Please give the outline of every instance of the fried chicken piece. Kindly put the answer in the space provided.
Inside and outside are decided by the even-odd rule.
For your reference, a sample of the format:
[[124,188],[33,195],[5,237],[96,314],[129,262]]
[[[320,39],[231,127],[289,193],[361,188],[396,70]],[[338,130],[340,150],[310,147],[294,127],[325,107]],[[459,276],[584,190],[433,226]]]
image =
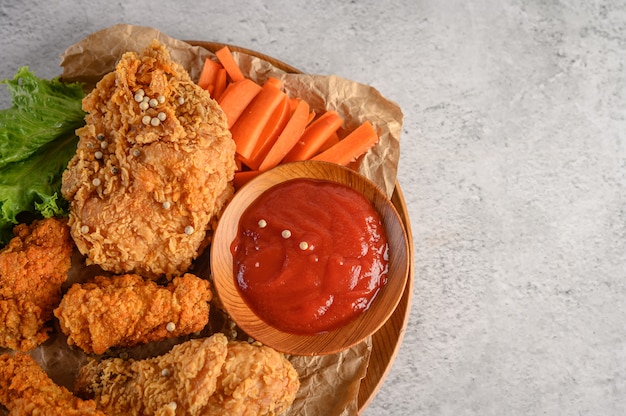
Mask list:
[[249,416],[280,415],[287,411],[295,399],[300,386],[298,373],[284,355],[269,347],[252,344],[240,341],[231,341],[228,346],[228,354],[217,384],[216,392],[209,398],[208,406],[203,410],[203,414],[228,416],[245,415]]
[[118,358],[112,358],[99,361],[92,359],[79,370],[74,389],[78,396],[86,398],[94,398],[99,408],[104,410],[109,416],[122,415],[196,415],[203,414],[202,409],[207,405],[209,398],[216,389],[216,383],[227,354],[227,338],[219,333],[208,338],[191,340],[174,346],[170,352],[158,357],[142,360],[125,360]]
[[15,236],[0,252],[0,346],[22,351],[31,350],[48,339],[51,328],[46,324],[53,318],[53,310],[58,304],[61,298],[61,285],[66,281],[68,272],[71,266],[71,257],[74,246],[69,233],[69,228],[64,220],[51,218],[35,221],[31,225],[19,224],[14,229]]
[[207,325],[209,318],[210,301],[212,296],[208,281],[188,273],[180,277],[177,277],[166,286],[161,286],[136,274],[129,274],[110,277],[96,276],[92,282],[81,284],[75,283],[63,297],[54,314],[59,320],[61,330],[68,338],[68,344],[77,346],[87,353],[101,354],[111,347],[127,347],[189,334],[202,330]]
[[207,245],[218,217],[233,194],[232,181],[236,167],[234,158],[235,146],[222,110],[206,91],[196,85],[182,66],[172,61],[165,47],[156,40],[140,54],[129,52],[124,54],[114,72],[107,74],[83,101],[83,109],[87,112],[86,125],[77,131],[80,138],[76,153],[63,175],[62,194],[70,203],[70,224],[72,234],[81,253],[87,256],[87,264],[98,264],[104,269],[118,274],[135,273],[152,278],[177,276],[185,272],[196,257]]
[[238,341],[227,342],[224,334],[218,333],[203,340],[192,340],[176,346],[168,353],[160,357],[137,361],[125,361],[118,358],[100,361],[92,360],[80,370],[75,387],[75,393],[82,397],[95,399],[99,407],[111,415],[144,415],[148,414],[165,415],[279,415],[286,411],[293,402],[300,385],[297,372],[284,356],[271,348]]
[[93,415],[98,416],[106,416],[102,411],[97,410],[95,400],[82,400],[71,393],[68,389],[53,382],[39,365],[30,355],[23,353],[7,354],[0,355],[0,403],[9,409],[9,415],[83,416]]

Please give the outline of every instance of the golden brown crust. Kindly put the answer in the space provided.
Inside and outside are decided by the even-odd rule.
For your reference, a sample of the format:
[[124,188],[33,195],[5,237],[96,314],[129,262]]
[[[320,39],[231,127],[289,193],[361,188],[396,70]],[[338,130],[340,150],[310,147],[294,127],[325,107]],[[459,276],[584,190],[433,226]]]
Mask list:
[[54,383],[31,356],[23,353],[17,353],[13,355],[9,354],[0,355],[0,403],[9,409],[11,415],[81,416],[106,416],[103,412],[96,409],[96,403],[92,400],[84,401],[75,396],[67,389]]
[[68,336],[68,344],[77,346],[87,353],[101,354],[111,347],[127,347],[181,336],[202,330],[207,325],[209,318],[209,307],[212,297],[209,282],[189,273],[176,278],[166,286],[159,286],[155,282],[134,274],[127,274],[113,277],[97,276],[92,282],[73,285],[64,296],[54,314],[59,320],[61,330]]
[[68,272],[71,266],[71,257],[74,246],[65,220],[51,218],[33,222],[30,226],[25,224],[17,225],[14,230],[15,236],[0,253],[0,346],[22,351],[28,351],[47,340],[51,328],[46,324],[53,316],[53,310],[58,304],[61,298],[61,285],[66,281]]
[[[87,256],[88,261],[115,273],[137,273],[147,277],[174,276],[184,273],[206,244],[206,234],[211,231],[214,221],[233,194],[232,181],[236,167],[234,159],[235,147],[222,110],[206,91],[197,86],[182,67],[171,60],[164,46],[155,41],[139,55],[131,52],[124,54],[113,73],[106,75],[83,101],[83,107],[88,113],[85,126],[77,131],[80,138],[76,154],[64,172],[62,191],[65,198],[71,201],[70,223],[73,236],[80,251]],[[135,99],[136,94],[156,102],[143,104]]]

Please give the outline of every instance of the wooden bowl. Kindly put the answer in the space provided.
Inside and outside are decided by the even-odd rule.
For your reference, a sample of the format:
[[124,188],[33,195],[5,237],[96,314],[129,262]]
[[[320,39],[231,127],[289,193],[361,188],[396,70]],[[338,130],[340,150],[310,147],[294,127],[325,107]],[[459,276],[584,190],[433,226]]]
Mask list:
[[[377,185],[354,170],[326,162],[304,161],[281,165],[258,176],[239,190],[226,208],[217,226],[211,246],[211,269],[215,287],[221,302],[228,313],[241,329],[254,339],[277,350],[288,354],[301,355],[323,355],[342,351],[362,341],[377,331],[389,318],[396,308],[403,294],[409,272],[409,248],[407,234],[400,217],[392,203]],[[275,185],[285,181],[299,178],[305,178],[330,181],[346,185],[361,193],[369,200],[380,216],[386,231],[389,245],[389,269],[385,286],[379,292],[369,308],[354,320],[337,329],[317,335],[298,335],[282,331],[269,325],[256,315],[242,298],[233,273],[233,259],[230,248],[237,234],[240,219],[245,210],[264,192]]]

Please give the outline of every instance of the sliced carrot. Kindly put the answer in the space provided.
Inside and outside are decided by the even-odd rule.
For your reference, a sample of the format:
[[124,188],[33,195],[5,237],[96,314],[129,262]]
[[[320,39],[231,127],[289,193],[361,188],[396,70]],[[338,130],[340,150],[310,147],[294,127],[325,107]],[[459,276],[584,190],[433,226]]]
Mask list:
[[236,191],[248,182],[255,177],[261,173],[255,170],[247,170],[243,171],[235,172],[233,181],[233,185]]
[[206,58],[197,84],[202,88],[206,90],[208,89],[209,85],[214,84],[216,75],[219,70],[224,68],[220,63],[216,62],[209,58]]
[[269,77],[266,81],[265,83],[267,84],[268,83],[275,86],[276,88],[281,89],[283,88],[283,84],[282,81],[277,78],[273,77]]
[[217,101],[226,115],[228,123],[228,127],[230,128],[234,125],[241,115],[261,90],[261,86],[249,79],[244,79],[236,82],[230,83],[225,90],[219,97]]
[[339,141],[339,135],[335,131],[324,143],[317,152],[320,153],[326,150],[331,147]]
[[312,111],[311,111],[308,116],[307,121],[307,125],[311,123],[315,118],[316,116],[316,112]]
[[334,110],[328,110],[317,119],[307,126],[301,137],[291,150],[282,161],[289,162],[309,159],[315,155],[326,141],[334,134],[343,123],[343,119]]
[[214,53],[222,65],[226,71],[228,75],[233,82],[241,81],[244,77],[242,72],[235,60],[228,46],[224,46]]
[[365,121],[358,127],[336,144],[325,151],[313,157],[312,160],[319,160],[338,164],[345,165],[355,160],[366,152],[377,143],[379,139],[378,135],[372,125],[369,121]]
[[217,72],[214,80],[213,89],[211,96],[215,99],[221,96],[221,95],[225,90],[227,86],[227,74],[224,68],[219,68],[221,69]]
[[285,95],[282,103],[278,107],[267,124],[255,149],[252,154],[251,158],[248,162],[248,166],[252,169],[257,170],[265,157],[274,144],[290,118],[292,113],[289,103],[289,98]]
[[231,133],[236,145],[236,152],[241,155],[244,159],[250,160],[255,149],[267,124],[271,119],[275,111],[282,102],[286,94],[282,91],[269,84],[265,84],[259,92],[231,128]]
[[309,106],[307,102],[303,100],[299,100],[290,118],[274,144],[261,163],[259,167],[259,171],[264,171],[277,166],[280,162],[291,149],[302,135],[308,122],[309,114]]

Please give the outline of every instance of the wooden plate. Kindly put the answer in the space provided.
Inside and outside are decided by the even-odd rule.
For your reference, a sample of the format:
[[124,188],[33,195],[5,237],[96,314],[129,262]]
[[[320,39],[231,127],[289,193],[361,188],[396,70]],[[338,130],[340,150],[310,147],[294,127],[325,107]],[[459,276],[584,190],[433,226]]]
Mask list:
[[[360,413],[370,404],[386,378],[400,347],[408,321],[412,298],[414,267],[413,263],[414,257],[412,233],[405,200],[398,182],[396,180],[394,192],[391,199],[398,212],[405,227],[409,242],[409,273],[404,293],[397,307],[389,319],[372,337],[372,352],[366,375],[361,382],[358,398],[359,409]],[[226,45],[233,51],[239,51],[260,58],[289,73],[301,73],[303,72],[290,65],[271,57],[255,51],[234,45]],[[222,43],[203,41],[186,41],[190,44],[203,47],[213,53],[226,44]]]

